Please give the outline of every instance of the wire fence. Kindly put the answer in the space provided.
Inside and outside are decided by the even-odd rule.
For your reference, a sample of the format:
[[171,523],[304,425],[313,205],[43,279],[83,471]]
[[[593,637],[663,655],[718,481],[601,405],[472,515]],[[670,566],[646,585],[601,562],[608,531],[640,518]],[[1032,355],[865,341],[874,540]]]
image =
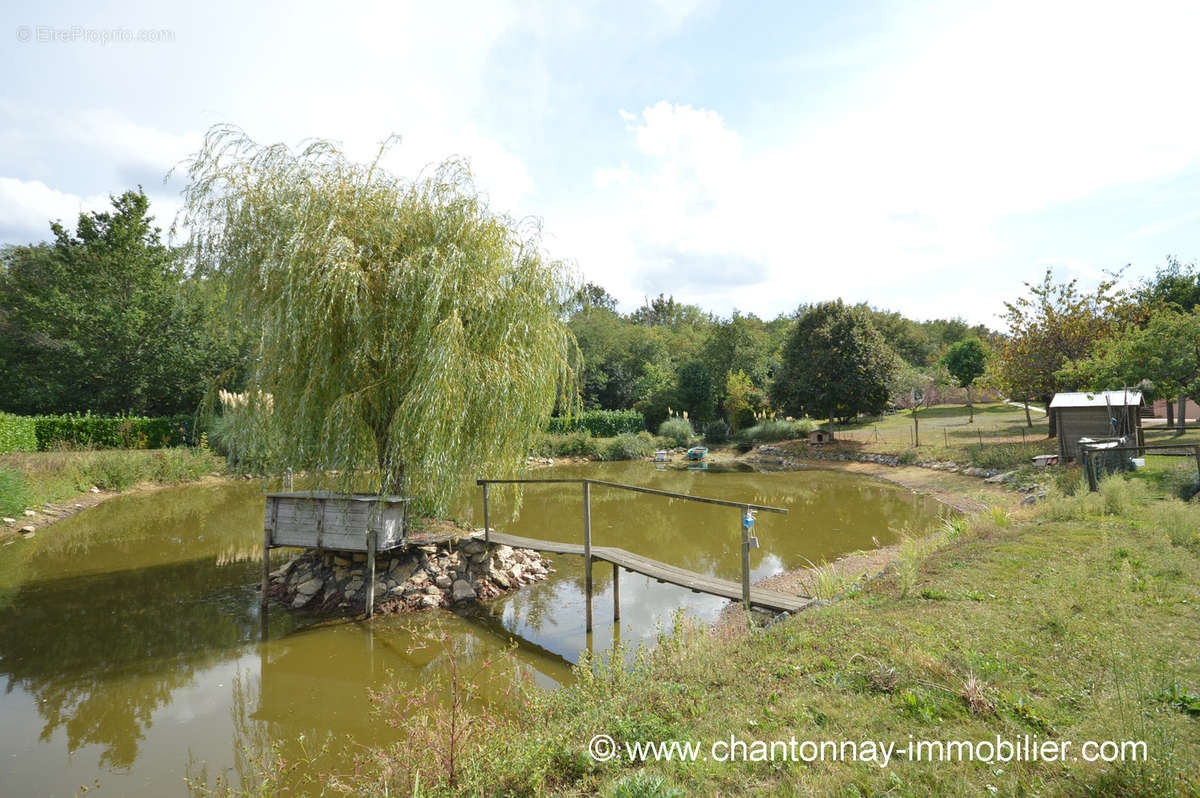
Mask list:
[[1005,424],[939,425],[935,421],[929,422],[921,421],[917,426],[911,423],[901,426],[893,424],[881,427],[877,424],[849,429],[838,429],[835,436],[840,440],[872,445],[876,444],[949,448],[958,447],[1015,444],[1027,445],[1046,442],[1047,438],[1045,426],[1029,428]]

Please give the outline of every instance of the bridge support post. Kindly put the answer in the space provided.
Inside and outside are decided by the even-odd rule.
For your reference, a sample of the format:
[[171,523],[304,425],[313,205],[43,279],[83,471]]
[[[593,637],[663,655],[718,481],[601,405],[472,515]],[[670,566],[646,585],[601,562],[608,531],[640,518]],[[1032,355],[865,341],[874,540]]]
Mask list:
[[374,530],[367,532],[367,573],[366,612],[368,621],[372,618],[374,605],[375,593],[376,565],[376,535]]
[[749,507],[742,507],[739,513],[739,527],[741,531],[741,549],[742,595],[743,607],[748,619],[751,608],[750,599],[750,547],[749,530],[742,521],[749,511]]
[[585,480],[582,484],[584,531],[584,563],[586,606],[585,612],[586,616],[586,633],[591,634],[593,630],[593,590],[591,544],[590,488],[590,483]]
[[615,563],[613,563],[613,619],[614,623],[620,623],[620,596],[619,589],[620,567]]

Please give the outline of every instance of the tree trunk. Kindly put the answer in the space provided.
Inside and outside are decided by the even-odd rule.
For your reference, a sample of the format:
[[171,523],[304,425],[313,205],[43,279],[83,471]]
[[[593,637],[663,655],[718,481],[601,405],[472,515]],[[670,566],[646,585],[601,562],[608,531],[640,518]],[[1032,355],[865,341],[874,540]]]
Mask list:
[[835,439],[835,408],[831,405],[829,412],[829,438],[831,442]]
[[1175,412],[1174,414],[1175,407],[1174,403],[1169,399],[1165,400],[1166,414],[1166,426],[1170,428],[1175,426]]
[[916,406],[913,410],[914,432],[914,446],[918,447],[920,446],[919,437],[919,421]]
[[376,444],[377,464],[379,471],[379,477],[380,495],[402,495],[401,487],[403,472],[403,467],[402,463],[393,464],[389,462],[388,451],[388,434],[387,429],[375,430],[374,435]]
[[1177,435],[1181,436],[1185,433],[1186,427],[1186,404],[1187,398],[1186,394],[1181,393],[1178,399],[1178,420]]
[[966,388],[967,396],[967,404],[969,412],[969,423],[973,423],[974,418],[972,397],[971,392],[971,386],[967,384]]
[[1028,429],[1032,427],[1031,415],[1029,405],[1029,400],[1028,398],[1023,401],[1027,425]]

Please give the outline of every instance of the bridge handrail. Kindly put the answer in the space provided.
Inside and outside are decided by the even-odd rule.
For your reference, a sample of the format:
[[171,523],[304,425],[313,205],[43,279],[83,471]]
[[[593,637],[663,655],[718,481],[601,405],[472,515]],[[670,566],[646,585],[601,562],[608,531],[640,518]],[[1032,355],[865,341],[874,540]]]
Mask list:
[[481,487],[492,484],[589,484],[673,498],[758,511],[788,514],[788,509],[749,503],[709,498],[625,484],[585,478],[561,479],[531,479],[477,479],[476,484]]

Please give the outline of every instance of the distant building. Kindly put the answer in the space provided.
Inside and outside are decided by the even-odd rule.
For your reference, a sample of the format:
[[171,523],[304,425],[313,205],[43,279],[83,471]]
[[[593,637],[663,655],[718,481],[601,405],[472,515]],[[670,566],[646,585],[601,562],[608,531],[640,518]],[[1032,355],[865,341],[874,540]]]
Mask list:
[[[1148,417],[1158,419],[1165,419],[1167,416],[1167,405],[1171,404],[1174,413],[1178,408],[1178,403],[1177,399],[1156,399],[1152,404],[1148,405],[1146,411],[1143,411],[1143,417]],[[1200,408],[1192,399],[1187,399],[1185,407],[1185,415],[1188,420],[1200,420]]]
[[1111,391],[1058,393],[1053,398],[1049,406],[1050,412],[1054,414],[1059,445],[1060,461],[1077,460],[1079,455],[1079,439],[1084,437],[1096,439],[1126,437],[1135,445],[1140,442],[1141,421],[1140,410],[1144,403],[1141,392],[1133,390],[1115,390]]

